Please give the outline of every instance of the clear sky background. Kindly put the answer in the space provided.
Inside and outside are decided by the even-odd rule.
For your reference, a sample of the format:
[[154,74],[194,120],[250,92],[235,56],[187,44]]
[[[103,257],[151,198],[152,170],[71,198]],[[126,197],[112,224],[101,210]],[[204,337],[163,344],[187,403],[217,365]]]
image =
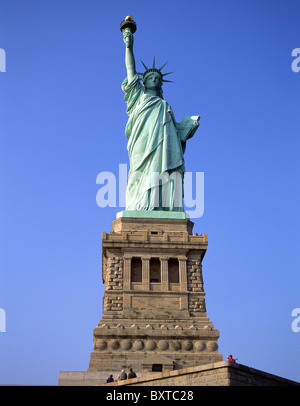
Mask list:
[[180,1],[20,0],[0,0],[0,47],[6,51],[6,73],[0,73],[1,155],[0,164],[1,210],[0,306],[6,313],[6,332],[0,333],[0,384],[57,384],[59,371],[87,371],[92,345],[92,332],[102,315],[101,245],[102,231],[110,231],[112,222],[123,207],[101,208],[95,203],[98,186],[95,179],[100,172],[109,171],[118,175],[119,164],[128,163],[124,130],[127,119],[121,84],[126,74],[124,61],[125,47],[118,25],[130,13],[138,24],[134,45],[138,71],[144,71],[139,59],[151,65],[154,54],[159,67],[168,60],[165,70],[174,72],[169,78],[176,83],[164,84],[164,97],[172,107],[177,121],[188,115],[201,115],[200,126],[195,136],[188,142],[185,156],[187,172],[205,172],[204,215],[194,221],[194,232],[208,234],[208,250],[203,262],[204,283],[208,316],[220,332],[219,349],[224,358],[231,352],[242,364],[300,382],[300,334],[291,330],[293,308],[300,308],[299,278],[299,230],[300,74],[292,71],[292,50],[300,46],[300,3],[296,0],[192,0]]

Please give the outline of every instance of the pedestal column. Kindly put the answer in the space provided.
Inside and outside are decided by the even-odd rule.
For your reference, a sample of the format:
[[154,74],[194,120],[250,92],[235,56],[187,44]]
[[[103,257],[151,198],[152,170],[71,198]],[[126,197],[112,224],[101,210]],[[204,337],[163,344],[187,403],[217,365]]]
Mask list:
[[131,258],[129,257],[125,257],[124,255],[124,275],[123,286],[124,290],[130,290],[131,288]]
[[163,291],[167,291],[168,289],[168,258],[161,258],[161,290]]
[[150,290],[150,257],[142,257],[142,290],[146,290],[146,291]]
[[180,287],[180,291],[187,291],[187,277],[186,264],[187,258],[185,257],[180,257],[178,258],[179,264],[179,275]]

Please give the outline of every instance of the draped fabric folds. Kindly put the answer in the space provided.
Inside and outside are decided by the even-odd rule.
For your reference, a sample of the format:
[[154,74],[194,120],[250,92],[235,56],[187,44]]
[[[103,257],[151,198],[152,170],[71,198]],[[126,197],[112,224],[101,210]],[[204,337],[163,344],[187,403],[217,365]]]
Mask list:
[[183,211],[182,194],[183,175],[185,171],[184,158],[184,152],[186,139],[191,137],[198,126],[192,118],[188,117],[180,123],[176,123],[173,112],[169,104],[162,98],[148,94],[145,88],[140,81],[137,73],[128,85],[128,77],[123,81],[122,88],[125,94],[124,100],[127,104],[126,111],[129,117],[125,130],[125,134],[128,139],[127,147],[129,156],[130,166],[126,196],[126,210],[164,210]]

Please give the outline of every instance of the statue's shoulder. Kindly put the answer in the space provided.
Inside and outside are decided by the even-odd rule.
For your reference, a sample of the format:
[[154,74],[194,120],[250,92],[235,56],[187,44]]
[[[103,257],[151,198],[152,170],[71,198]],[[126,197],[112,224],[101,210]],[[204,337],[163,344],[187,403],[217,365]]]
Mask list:
[[141,83],[138,74],[135,74],[131,81],[129,81],[128,76],[126,77],[122,83],[122,90],[125,92],[129,92],[133,90],[144,90],[144,86]]

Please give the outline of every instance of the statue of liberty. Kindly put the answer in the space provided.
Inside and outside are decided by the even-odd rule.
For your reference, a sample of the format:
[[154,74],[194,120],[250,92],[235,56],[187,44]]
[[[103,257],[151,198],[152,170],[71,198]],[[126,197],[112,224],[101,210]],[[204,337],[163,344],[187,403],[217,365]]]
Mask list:
[[199,125],[199,116],[186,117],[180,123],[176,122],[172,108],[163,98],[162,84],[169,81],[163,78],[170,73],[161,73],[166,63],[160,68],[155,68],[155,57],[151,69],[142,62],[145,69],[143,74],[137,73],[133,49],[133,34],[136,30],[136,25],[130,15],[121,23],[121,29],[126,47],[125,63],[127,72],[127,76],[121,85],[125,94],[124,99],[127,104],[126,111],[129,117],[125,130],[125,134],[128,139],[128,150],[130,166],[126,196],[126,211],[149,211],[158,210],[162,211],[183,212],[183,178],[185,170],[184,156],[186,141],[193,136]]

